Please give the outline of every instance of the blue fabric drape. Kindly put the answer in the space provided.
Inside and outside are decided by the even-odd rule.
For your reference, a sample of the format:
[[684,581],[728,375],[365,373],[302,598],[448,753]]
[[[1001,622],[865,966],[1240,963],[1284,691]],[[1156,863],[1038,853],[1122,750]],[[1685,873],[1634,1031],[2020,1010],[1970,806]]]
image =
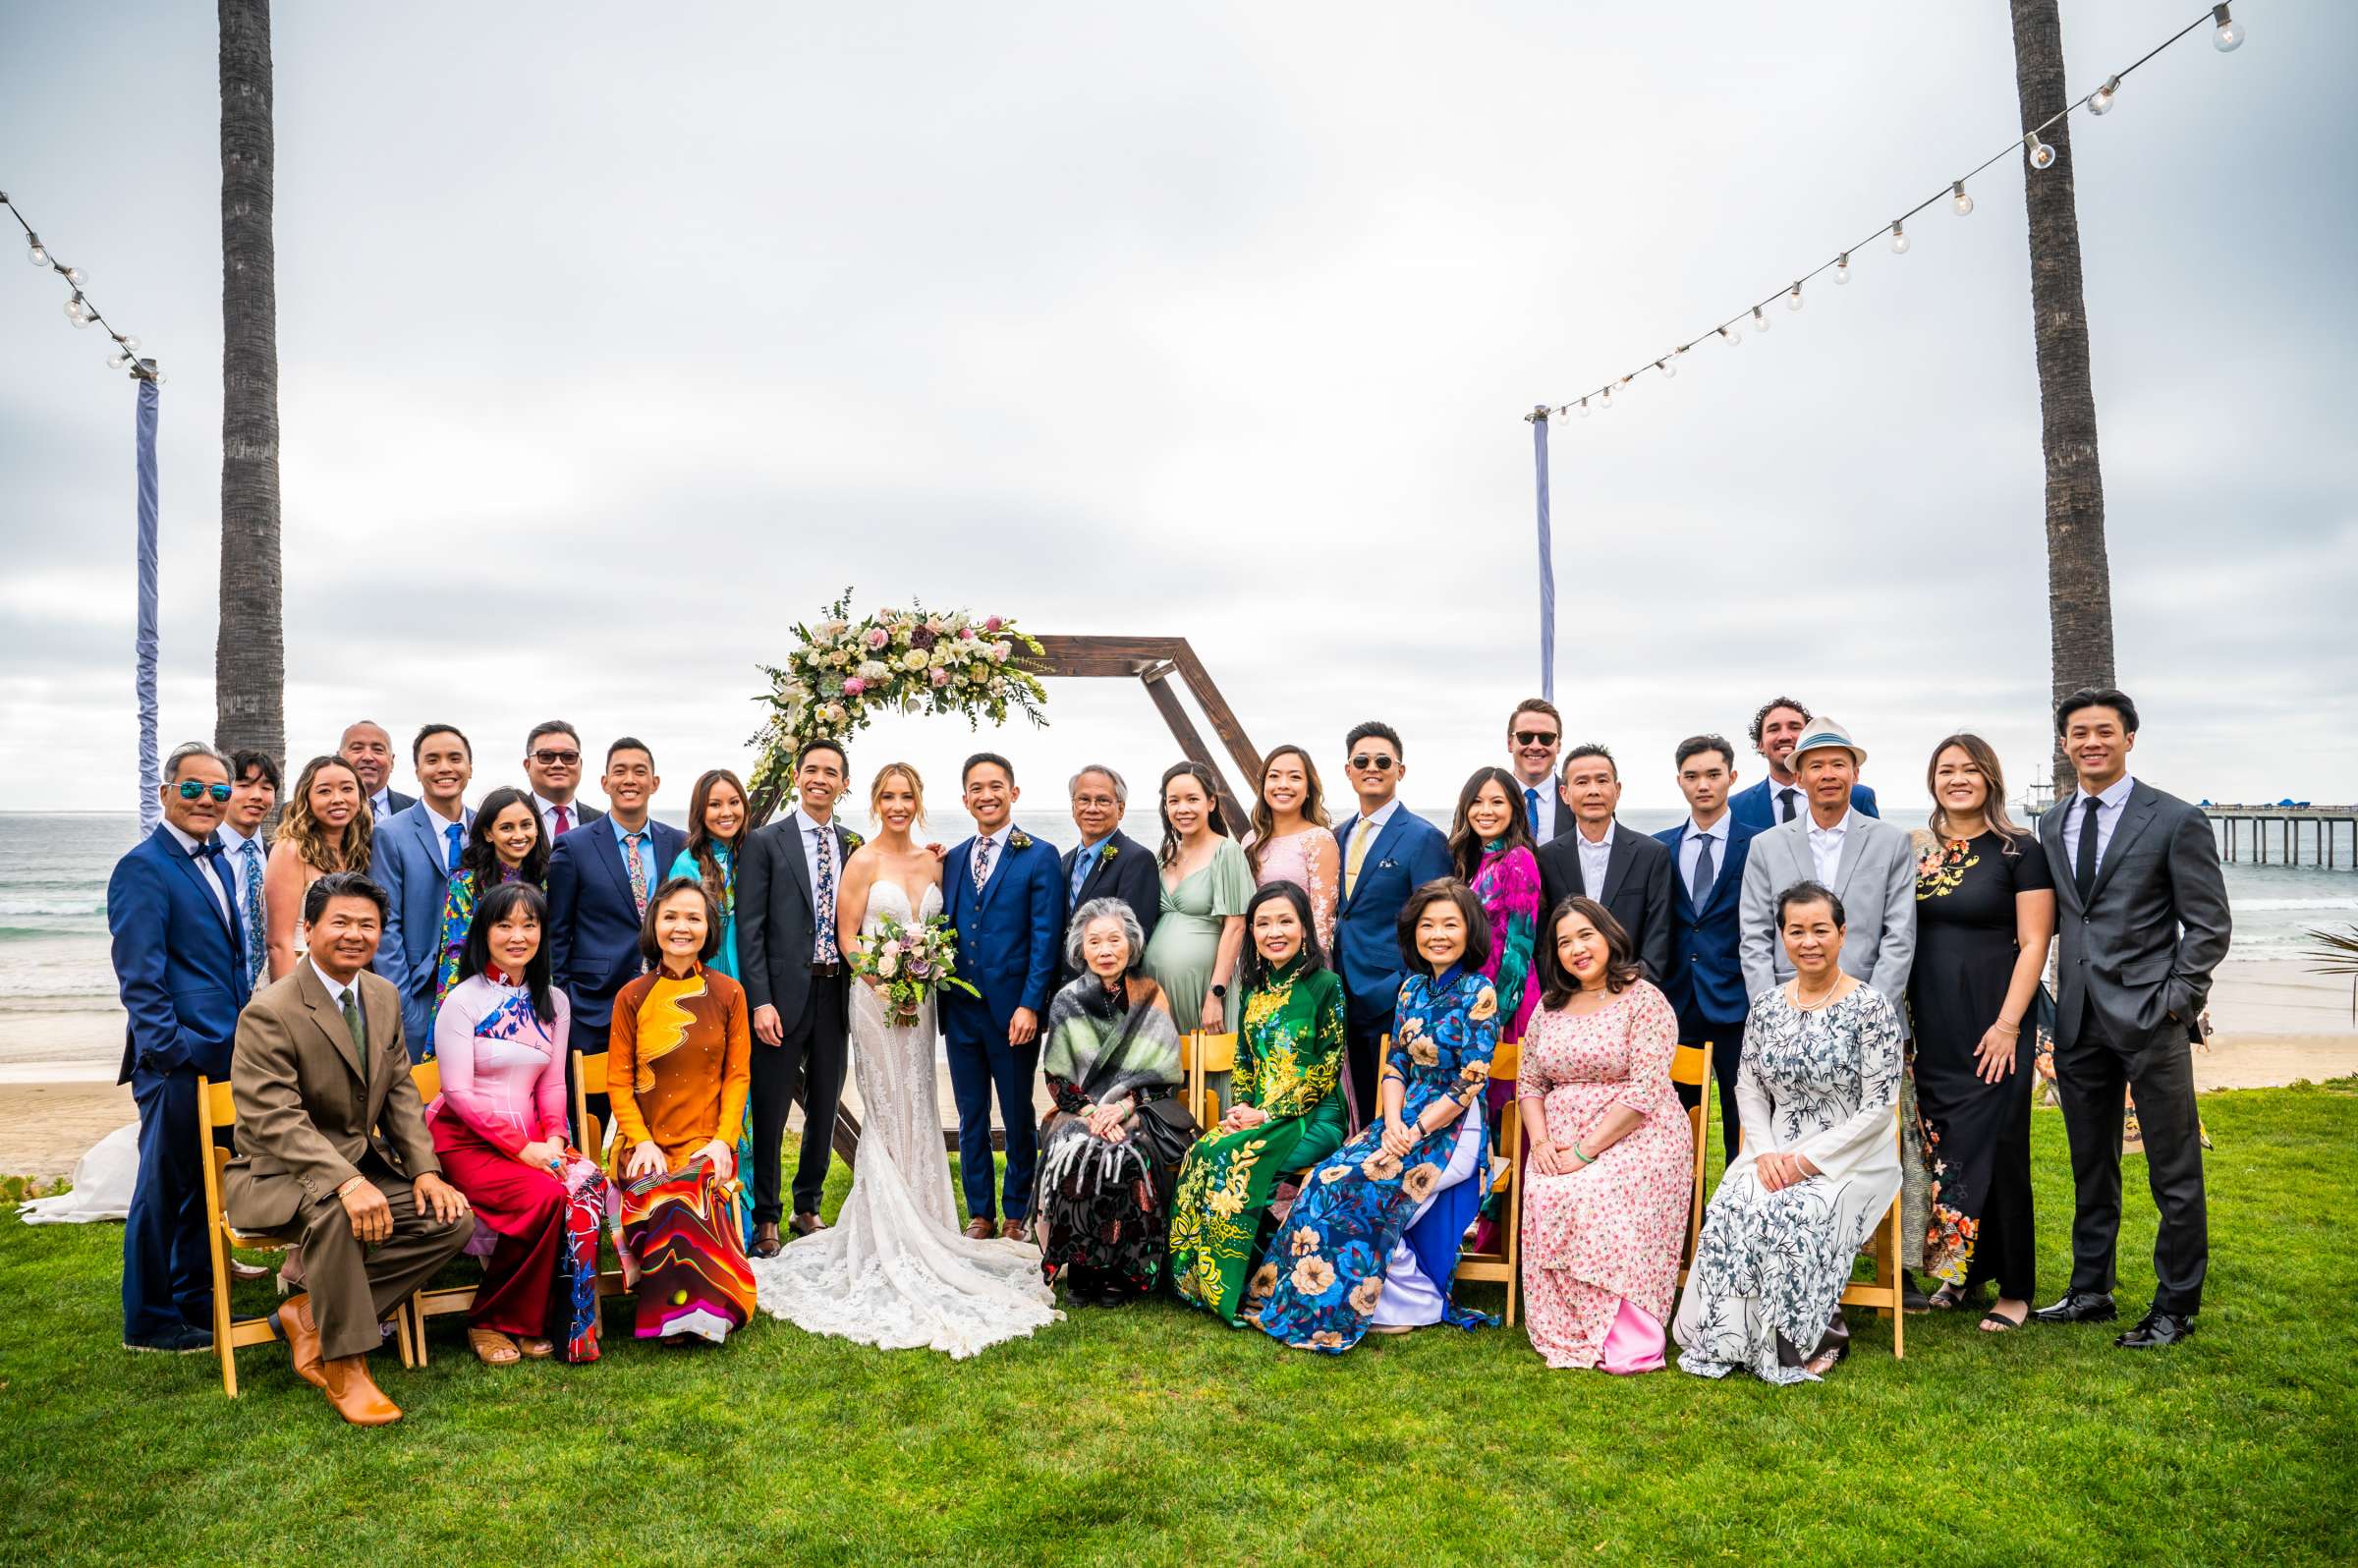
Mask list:
[[158,384],[151,373],[139,377],[136,424],[138,526],[137,548],[138,591],[136,687],[140,725],[140,808],[142,834],[153,833],[161,814],[157,682],[158,635],[158,549],[159,494],[156,448],[159,400]]

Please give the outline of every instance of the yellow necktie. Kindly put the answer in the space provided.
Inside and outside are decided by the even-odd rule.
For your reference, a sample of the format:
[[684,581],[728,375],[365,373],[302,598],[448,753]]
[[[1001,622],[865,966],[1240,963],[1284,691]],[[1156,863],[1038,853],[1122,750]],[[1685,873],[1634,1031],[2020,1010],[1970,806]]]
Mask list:
[[1344,872],[1344,899],[1352,898],[1369,848],[1376,835],[1371,829],[1374,818],[1362,817],[1354,828]]

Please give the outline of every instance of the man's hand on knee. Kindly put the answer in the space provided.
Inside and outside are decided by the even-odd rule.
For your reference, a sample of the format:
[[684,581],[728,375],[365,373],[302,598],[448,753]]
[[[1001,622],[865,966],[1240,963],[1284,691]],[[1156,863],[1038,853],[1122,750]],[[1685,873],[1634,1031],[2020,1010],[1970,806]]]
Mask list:
[[379,1244],[391,1237],[394,1219],[389,1204],[383,1193],[364,1176],[355,1175],[337,1189],[337,1196],[351,1224],[355,1238],[364,1244]]

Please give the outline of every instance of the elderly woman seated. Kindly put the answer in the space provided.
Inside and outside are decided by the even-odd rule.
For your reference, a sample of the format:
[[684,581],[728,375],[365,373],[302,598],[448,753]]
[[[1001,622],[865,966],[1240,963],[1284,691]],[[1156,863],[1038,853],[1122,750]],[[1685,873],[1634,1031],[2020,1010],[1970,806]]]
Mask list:
[[1042,1067],[1055,1108],[1042,1130],[1037,1209],[1044,1279],[1064,1283],[1072,1304],[1117,1307],[1151,1290],[1162,1274],[1169,1204],[1169,1174],[1194,1139],[1194,1120],[1173,1095],[1180,1083],[1180,1040],[1162,992],[1140,969],[1145,945],[1141,924],[1125,902],[1107,897],[1082,904],[1067,925],[1067,963],[1082,972],[1051,999]]

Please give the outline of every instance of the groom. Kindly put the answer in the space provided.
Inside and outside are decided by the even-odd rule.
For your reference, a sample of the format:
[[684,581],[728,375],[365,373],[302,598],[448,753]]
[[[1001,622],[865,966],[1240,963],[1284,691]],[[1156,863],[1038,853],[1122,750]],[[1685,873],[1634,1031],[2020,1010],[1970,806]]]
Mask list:
[[[993,753],[970,756],[962,772],[962,797],[978,833],[951,851],[944,865],[945,916],[958,932],[958,974],[981,993],[979,999],[949,988],[941,992],[940,1016],[959,1123],[960,1163],[972,1239],[1021,1238],[1030,1209],[1037,1144],[1033,1087],[1039,1057],[1039,1034],[1057,971],[1063,889],[1057,850],[1009,825],[1018,791],[1010,762]],[[993,1225],[991,1099],[994,1085],[1005,1133],[1004,1224]]]

